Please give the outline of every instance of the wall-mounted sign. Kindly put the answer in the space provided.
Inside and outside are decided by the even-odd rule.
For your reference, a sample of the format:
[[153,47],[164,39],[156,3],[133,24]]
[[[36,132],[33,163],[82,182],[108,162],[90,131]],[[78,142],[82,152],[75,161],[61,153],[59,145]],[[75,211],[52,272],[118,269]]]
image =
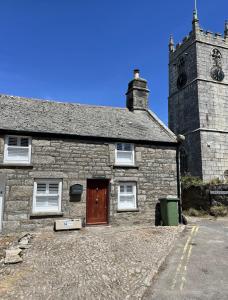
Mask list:
[[210,194],[213,195],[228,195],[228,191],[210,191]]

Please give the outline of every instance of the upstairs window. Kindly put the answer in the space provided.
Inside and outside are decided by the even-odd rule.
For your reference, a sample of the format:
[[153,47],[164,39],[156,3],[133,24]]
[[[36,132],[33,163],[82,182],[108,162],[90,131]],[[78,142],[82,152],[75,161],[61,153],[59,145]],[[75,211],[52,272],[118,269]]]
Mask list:
[[134,165],[134,146],[133,144],[125,143],[117,143],[116,146],[116,164],[119,165]]
[[137,208],[136,201],[136,183],[132,182],[123,182],[119,184],[118,191],[118,210],[134,210]]
[[31,162],[31,138],[29,137],[15,136],[7,136],[5,140],[5,141],[4,162],[9,163],[19,163],[24,164],[22,163],[27,163],[27,164]]
[[33,205],[33,212],[51,212],[55,213],[57,212],[61,212],[61,203],[62,185],[62,181],[60,180],[54,180],[39,179],[34,182],[34,186]]

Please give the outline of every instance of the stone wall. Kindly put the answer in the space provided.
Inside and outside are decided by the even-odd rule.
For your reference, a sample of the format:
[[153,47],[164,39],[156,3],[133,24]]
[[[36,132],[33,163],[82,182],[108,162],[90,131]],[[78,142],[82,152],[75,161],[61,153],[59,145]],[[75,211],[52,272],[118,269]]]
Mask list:
[[[182,190],[182,208],[183,210],[187,210],[191,208],[194,208],[198,210],[204,210],[209,212],[211,206],[224,205],[228,206],[228,185],[226,184],[211,185],[207,184],[206,185],[202,184],[204,185],[191,186]],[[216,190],[217,194],[212,192],[215,192]],[[226,193],[222,192],[227,192],[227,195]]]
[[[8,167],[2,164],[3,160],[3,151],[4,137],[0,136],[0,174],[5,175],[6,179],[5,193],[4,220],[3,224],[6,231],[13,230],[28,230],[48,224],[53,224],[53,219],[49,217],[31,217],[34,179],[43,178],[61,178],[63,182],[62,205],[63,217],[69,217],[73,218],[86,216],[86,189],[87,179],[100,177],[110,179],[110,189],[109,222],[112,224],[119,224],[128,222],[133,223],[145,223],[150,222],[154,224],[155,214],[155,206],[159,198],[169,194],[176,195],[176,151],[175,147],[171,147],[146,145],[135,145],[136,166],[131,168],[118,167],[114,166],[115,153],[115,143],[81,141],[74,139],[44,138],[32,137],[32,166]],[[119,181],[135,181],[137,184],[137,194],[138,212],[117,212],[117,188]],[[83,184],[83,194],[80,202],[71,202],[69,194],[70,186],[74,184]]]
[[201,132],[201,136],[202,158],[202,164],[203,176],[202,176],[205,181],[209,181],[215,178],[219,178],[221,180],[225,179],[224,174],[228,169],[228,133],[209,132],[205,131]]

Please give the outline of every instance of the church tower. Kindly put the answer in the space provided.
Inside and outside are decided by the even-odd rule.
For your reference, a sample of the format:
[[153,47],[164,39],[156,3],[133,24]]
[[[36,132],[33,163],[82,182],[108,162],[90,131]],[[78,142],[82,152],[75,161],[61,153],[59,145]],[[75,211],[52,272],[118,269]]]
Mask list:
[[169,128],[176,134],[181,134],[185,136],[185,141],[181,147],[181,170],[182,174],[189,174],[201,177],[205,182],[215,178],[225,179],[228,174],[228,22],[225,23],[224,35],[203,30],[200,26],[196,8],[193,13],[192,30],[182,41],[175,46],[173,37],[170,38],[169,47]]

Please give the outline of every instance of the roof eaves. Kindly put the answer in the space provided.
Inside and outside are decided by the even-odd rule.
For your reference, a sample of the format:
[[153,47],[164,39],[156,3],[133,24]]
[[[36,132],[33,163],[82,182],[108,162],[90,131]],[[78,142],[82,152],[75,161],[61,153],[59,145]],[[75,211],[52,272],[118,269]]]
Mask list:
[[15,130],[3,128],[0,128],[0,133],[5,134],[24,134],[29,136],[33,135],[37,136],[52,137],[56,137],[73,138],[85,140],[112,141],[119,142],[123,141],[128,142],[133,142],[137,143],[142,144],[171,145],[176,145],[176,141],[170,142],[171,141],[151,140],[145,140],[129,138],[117,137],[110,137],[90,135],[80,135],[67,133],[57,132],[51,132],[23,130]]

